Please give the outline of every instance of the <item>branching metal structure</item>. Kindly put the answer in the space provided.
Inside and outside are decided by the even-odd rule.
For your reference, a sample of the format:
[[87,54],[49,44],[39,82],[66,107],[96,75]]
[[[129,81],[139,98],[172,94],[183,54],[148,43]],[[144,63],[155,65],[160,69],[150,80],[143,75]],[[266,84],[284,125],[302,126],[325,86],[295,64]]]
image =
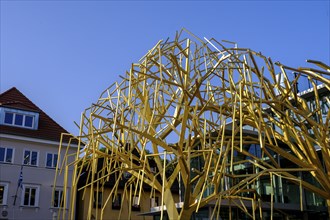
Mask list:
[[[268,178],[272,188],[276,183],[276,179],[285,179],[294,183],[300,188],[300,198],[303,188],[326,199],[328,207],[330,207],[330,113],[322,115],[317,83],[330,90],[330,67],[322,63],[309,60],[319,68],[292,68],[279,63],[274,63],[259,52],[244,48],[239,48],[230,42],[221,43],[213,39],[201,39],[186,31],[178,32],[174,40],[160,41],[138,62],[133,64],[120,83],[116,83],[105,90],[97,101],[82,114],[79,139],[82,143],[75,157],[75,161],[65,166],[74,166],[75,172],[72,183],[64,183],[71,186],[71,202],[76,200],[76,190],[84,190],[88,187],[99,190],[111,175],[117,174],[117,182],[126,171],[132,175],[125,185],[125,196],[141,196],[143,184],[151,185],[153,191],[161,192],[161,217],[166,211],[169,219],[189,219],[192,214],[208,204],[214,204],[212,216],[216,218],[223,207],[224,201],[242,210],[253,219],[263,214],[264,205],[258,187],[258,182],[262,178]],[[304,75],[312,86],[311,91],[315,97],[315,104],[312,109],[298,92],[297,84]],[[171,188],[174,182],[179,182],[183,208],[177,209]],[[77,188],[79,178],[84,167],[88,170],[89,180],[85,187]],[[106,201],[98,219],[106,218],[102,213],[117,191],[116,184]],[[296,173],[305,173],[317,182],[317,185],[305,180]],[[273,189],[268,208],[274,213],[274,191]],[[97,161],[100,157],[104,159],[103,168],[97,169]],[[150,167],[150,157],[156,162],[157,167],[156,172]],[[71,203],[70,210],[73,219],[74,202]],[[290,161],[290,167],[284,166],[282,161]],[[330,100],[327,96],[323,102],[329,106]],[[90,199],[89,211],[90,217],[92,208],[92,199]],[[168,169],[172,170],[171,175],[165,175]],[[65,159],[71,155],[61,155]]]

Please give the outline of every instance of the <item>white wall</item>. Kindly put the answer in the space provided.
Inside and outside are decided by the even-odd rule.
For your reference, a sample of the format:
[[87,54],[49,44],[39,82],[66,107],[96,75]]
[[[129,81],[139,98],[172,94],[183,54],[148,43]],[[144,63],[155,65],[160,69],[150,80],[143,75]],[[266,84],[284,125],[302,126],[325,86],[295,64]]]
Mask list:
[[[54,185],[55,169],[51,168],[46,168],[46,153],[58,153],[59,143],[47,141],[39,141],[35,139],[24,138],[4,137],[2,134],[0,144],[1,147],[9,147],[14,149],[14,158],[13,163],[0,163],[0,182],[7,182],[8,184],[7,206],[0,206],[0,220],[1,218],[1,212],[5,209],[8,213],[7,219],[20,219],[24,220],[31,219],[35,220],[52,219],[53,211],[57,211],[56,209],[52,209],[51,204],[53,185]],[[17,189],[20,172],[23,161],[23,155],[24,149],[34,150],[39,152],[38,157],[38,166],[23,166],[23,184],[31,184],[39,187],[39,198],[38,207],[36,208],[21,206],[23,197],[23,189],[18,188],[17,198],[15,207],[13,206],[14,198]],[[63,186],[63,174],[57,178],[57,182],[56,186],[61,187]],[[70,167],[68,179],[71,183],[72,169]],[[72,153],[76,152],[76,148],[72,148],[68,151]],[[64,155],[66,149],[62,149],[61,155],[62,153]],[[67,190],[70,194],[70,189]]]

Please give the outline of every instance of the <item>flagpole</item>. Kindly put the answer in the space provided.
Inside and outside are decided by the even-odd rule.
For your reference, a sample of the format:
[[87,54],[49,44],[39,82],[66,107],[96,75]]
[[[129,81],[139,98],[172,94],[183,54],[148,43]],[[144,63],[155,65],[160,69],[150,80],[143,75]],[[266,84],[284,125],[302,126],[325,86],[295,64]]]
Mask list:
[[23,182],[23,167],[25,164],[25,162],[27,162],[26,165],[30,164],[28,163],[30,162],[26,160],[28,159],[30,155],[26,155],[23,160],[23,162],[21,166],[19,180],[18,178],[18,183],[16,191],[14,198],[13,206],[15,206],[16,205],[17,195],[19,188],[22,188],[23,184],[22,186]]
[[20,174],[17,187],[16,192],[14,198],[13,206],[15,206],[17,197],[17,194],[20,187],[22,188],[23,175],[22,170],[23,172],[23,163],[21,166]]

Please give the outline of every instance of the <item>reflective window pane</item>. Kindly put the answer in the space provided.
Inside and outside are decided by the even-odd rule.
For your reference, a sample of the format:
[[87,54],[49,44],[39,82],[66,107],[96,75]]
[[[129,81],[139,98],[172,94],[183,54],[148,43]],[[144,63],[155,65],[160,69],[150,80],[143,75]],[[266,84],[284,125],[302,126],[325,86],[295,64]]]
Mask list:
[[33,188],[32,187],[31,192],[30,205],[33,206],[35,205],[36,190],[37,189]]
[[33,125],[33,117],[31,116],[25,116],[25,120],[24,125],[26,127],[32,127]]
[[24,203],[22,204],[26,205],[29,205],[29,201],[30,189],[28,188],[25,189],[24,198]]
[[46,166],[48,167],[52,167],[52,154],[49,154],[48,152],[47,157]]
[[12,162],[13,153],[13,149],[9,148],[7,148],[6,161],[7,162],[9,163]]
[[59,191],[57,190],[56,189],[54,193],[54,197],[53,206],[55,207],[59,207]]
[[23,126],[21,125],[23,125],[23,115],[19,114],[16,114],[15,119],[15,125]]
[[54,154],[53,166],[55,169],[57,165],[58,155],[56,154]]
[[4,162],[5,156],[5,148],[0,147],[0,162]]
[[4,198],[4,193],[5,187],[0,185],[0,205],[2,205],[4,201],[3,202]]
[[4,123],[7,124],[13,124],[13,113],[6,112],[5,114],[5,118]]
[[64,199],[63,195],[63,191],[58,191],[60,192],[60,196],[59,199],[60,197],[59,206],[63,207],[64,203],[63,199]]
[[29,164],[30,160],[30,151],[26,150],[25,149],[24,156],[24,164],[27,165]]
[[37,161],[38,153],[34,151],[32,153],[31,161],[31,165],[37,165]]

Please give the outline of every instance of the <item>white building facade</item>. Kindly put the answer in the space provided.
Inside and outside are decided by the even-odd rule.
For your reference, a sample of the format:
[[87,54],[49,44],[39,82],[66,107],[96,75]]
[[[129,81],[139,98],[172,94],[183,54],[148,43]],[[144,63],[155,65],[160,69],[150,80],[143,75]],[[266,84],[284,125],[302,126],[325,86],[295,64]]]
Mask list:
[[[54,180],[57,164],[61,165],[64,161],[59,156],[59,150],[61,134],[67,132],[20,92],[15,87],[3,93],[0,96],[0,219],[32,219],[36,220],[41,219],[53,219],[60,212],[67,210],[62,201],[65,189],[68,197],[71,191],[63,188],[64,174],[57,177],[56,184]],[[69,170],[67,177],[68,181],[71,181],[73,171]],[[64,155],[67,146],[63,146],[61,154]],[[69,148],[72,153],[76,152],[76,148]]]

